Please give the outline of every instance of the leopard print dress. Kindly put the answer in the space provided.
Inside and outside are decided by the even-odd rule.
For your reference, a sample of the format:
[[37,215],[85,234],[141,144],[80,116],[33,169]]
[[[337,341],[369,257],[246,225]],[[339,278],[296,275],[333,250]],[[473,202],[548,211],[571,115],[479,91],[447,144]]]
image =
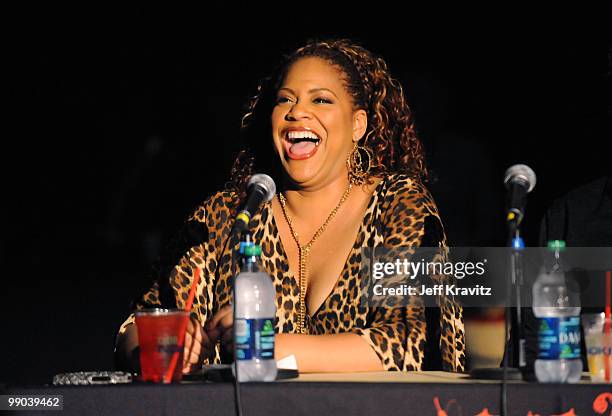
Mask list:
[[[465,369],[464,330],[461,306],[452,299],[440,298],[438,308],[418,306],[389,308],[369,307],[363,300],[364,292],[359,276],[362,247],[391,247],[446,246],[445,238],[435,203],[426,188],[420,183],[405,175],[393,174],[384,178],[377,186],[369,202],[353,246],[341,273],[331,292],[316,312],[307,314],[306,326],[309,334],[353,333],[359,335],[377,354],[385,370],[400,371],[438,369],[461,372]],[[238,260],[234,258],[239,242],[229,237],[238,201],[237,194],[225,191],[216,193],[205,201],[187,221],[185,229],[175,245],[184,247],[170,267],[160,271],[161,278],[157,279],[149,290],[133,304],[135,309],[157,306],[184,308],[195,269],[200,268],[201,276],[191,314],[203,324],[221,308],[230,302],[232,277],[239,271]],[[249,226],[253,239],[262,245],[261,261],[265,271],[272,277],[276,292],[277,310],[275,326],[276,333],[294,333],[299,316],[299,289],[297,277],[291,273],[272,212],[271,204],[267,203],[252,219]],[[132,314],[119,329],[121,334],[134,320]],[[221,362],[222,358],[218,345],[215,362]]]

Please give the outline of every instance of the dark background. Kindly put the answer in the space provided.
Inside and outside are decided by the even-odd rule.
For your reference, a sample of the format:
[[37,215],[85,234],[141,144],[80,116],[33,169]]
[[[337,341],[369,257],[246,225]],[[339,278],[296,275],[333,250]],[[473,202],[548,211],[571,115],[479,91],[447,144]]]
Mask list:
[[565,26],[555,30],[541,25],[501,24],[493,21],[481,28],[438,23],[420,28],[403,21],[376,28],[366,24],[346,24],[348,31],[324,20],[316,25],[306,17],[264,22],[246,14],[241,16],[200,11],[192,22],[189,10],[128,11],[64,10],[53,8],[6,15],[16,21],[2,51],[7,107],[1,145],[3,186],[1,258],[2,346],[0,353],[0,382],[47,383],[56,372],[111,369],[114,333],[129,311],[129,301],[145,287],[150,266],[165,242],[198,203],[226,182],[235,151],[242,108],[260,77],[265,76],[281,56],[311,37],[334,36],[351,37],[386,59],[392,72],[402,82],[426,148],[434,179],[429,186],[437,200],[451,245],[503,245],[504,170],[513,163],[529,164],[539,177],[536,189],[530,194],[524,232],[528,245],[537,244],[539,223],[548,204],[568,190],[610,172],[610,90],[609,43],[595,21],[586,21],[587,31]]

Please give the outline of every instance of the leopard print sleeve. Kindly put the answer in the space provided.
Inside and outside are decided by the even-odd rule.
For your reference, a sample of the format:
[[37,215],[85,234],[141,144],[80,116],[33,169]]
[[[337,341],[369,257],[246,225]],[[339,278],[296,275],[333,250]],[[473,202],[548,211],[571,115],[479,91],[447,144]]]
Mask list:
[[[140,298],[133,302],[132,309],[137,310],[149,307],[184,308],[194,276],[195,270],[199,268],[201,278],[197,288],[191,315],[203,323],[213,314],[213,294],[217,272],[218,257],[217,253],[220,239],[220,231],[229,215],[232,197],[226,192],[215,194],[204,202],[189,218],[180,231],[166,248],[154,268],[154,283]],[[135,321],[132,313],[121,326],[119,333],[124,333],[128,326]]]
[[[460,306],[450,299],[440,299],[440,307],[438,312],[429,314],[429,308],[425,308],[421,299],[413,296],[408,307],[388,308],[373,308],[369,315],[369,325],[358,332],[378,355],[385,370],[400,371],[439,369],[450,371],[464,371],[463,343],[463,325]],[[421,184],[404,175],[397,175],[391,178],[380,203],[381,211],[380,222],[377,226],[382,235],[380,243],[392,252],[396,250],[414,249],[420,246],[441,247],[442,253],[446,244],[444,233],[435,203],[426,188]]]

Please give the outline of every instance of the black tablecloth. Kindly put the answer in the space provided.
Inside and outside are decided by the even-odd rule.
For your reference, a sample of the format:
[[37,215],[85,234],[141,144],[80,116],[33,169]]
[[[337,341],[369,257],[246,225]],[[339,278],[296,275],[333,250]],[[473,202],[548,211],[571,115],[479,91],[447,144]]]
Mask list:
[[[244,416],[261,415],[388,415],[474,415],[499,414],[499,402],[501,385],[496,383],[425,383],[315,382],[277,382],[273,383],[251,383],[241,385]],[[160,385],[136,384],[111,386],[19,387],[4,387],[1,394],[22,395],[63,395],[63,411],[55,413],[65,415],[111,415],[115,416],[132,415],[234,415],[233,386],[229,383],[190,383],[192,384]],[[574,415],[612,415],[612,386],[595,384],[555,385],[517,383],[508,385],[508,402],[511,415],[561,415],[574,409]],[[19,415],[42,413],[38,412],[19,411]],[[605,410],[601,413],[594,411],[594,404]],[[442,409],[447,413],[437,413]]]

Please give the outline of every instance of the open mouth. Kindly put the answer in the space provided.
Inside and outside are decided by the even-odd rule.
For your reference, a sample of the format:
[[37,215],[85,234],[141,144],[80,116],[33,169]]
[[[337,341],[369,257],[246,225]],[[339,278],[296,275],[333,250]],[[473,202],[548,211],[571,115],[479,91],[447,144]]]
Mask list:
[[290,130],[285,135],[284,140],[285,148],[289,157],[297,160],[309,158],[315,154],[322,139],[314,132],[307,130]]

